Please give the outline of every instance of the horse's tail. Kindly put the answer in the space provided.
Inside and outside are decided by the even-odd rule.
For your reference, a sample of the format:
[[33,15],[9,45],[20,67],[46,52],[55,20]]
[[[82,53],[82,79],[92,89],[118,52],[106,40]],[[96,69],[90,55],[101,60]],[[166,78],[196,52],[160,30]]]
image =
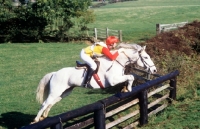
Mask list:
[[46,100],[48,96],[50,88],[50,82],[52,75],[56,72],[52,72],[47,74],[40,80],[40,81],[37,88],[36,93],[36,99],[41,105],[44,101],[45,100]]

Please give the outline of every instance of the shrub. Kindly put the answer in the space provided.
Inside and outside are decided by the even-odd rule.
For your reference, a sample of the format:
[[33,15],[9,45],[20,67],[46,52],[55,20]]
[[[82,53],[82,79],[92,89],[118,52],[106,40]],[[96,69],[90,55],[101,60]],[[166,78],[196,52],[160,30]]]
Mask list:
[[[3,1],[0,4],[1,9],[0,18],[0,29],[1,27],[0,35],[4,37],[4,42],[12,41],[17,42],[22,42],[25,40],[26,42],[31,41],[37,41],[41,39],[46,36],[47,37],[53,36],[54,37],[61,41],[63,41],[66,36],[70,36],[68,31],[76,25],[76,23],[80,25],[78,29],[81,30],[84,28],[87,28],[87,23],[93,22],[94,18],[93,17],[93,13],[88,11],[88,7],[92,2],[89,0],[48,0],[50,1],[42,0],[37,0],[37,3],[30,3],[26,4],[16,7],[11,6],[11,3]],[[83,19],[74,23],[73,20],[75,19]]]
[[188,24],[181,28],[169,32],[165,32],[158,35],[154,37],[146,42],[145,43],[147,46],[147,51],[151,56],[154,60],[159,72],[159,74],[163,75],[167,73],[171,72],[174,70],[178,70],[180,71],[180,75],[178,77],[178,95],[180,96],[184,95],[189,92],[191,92],[193,97],[197,94],[197,89],[195,84],[200,82],[197,78],[198,72],[196,71],[200,71],[199,56],[198,57],[200,50],[199,52],[200,40],[200,23],[199,21],[195,21],[193,22]]

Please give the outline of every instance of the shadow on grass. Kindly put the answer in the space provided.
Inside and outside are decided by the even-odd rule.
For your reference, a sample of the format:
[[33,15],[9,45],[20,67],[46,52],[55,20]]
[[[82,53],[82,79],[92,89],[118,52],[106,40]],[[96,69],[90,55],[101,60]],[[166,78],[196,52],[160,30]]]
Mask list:
[[35,116],[34,115],[24,114],[20,112],[9,112],[7,113],[1,114],[0,123],[0,128],[13,129],[18,129],[22,127],[30,124],[33,120]]

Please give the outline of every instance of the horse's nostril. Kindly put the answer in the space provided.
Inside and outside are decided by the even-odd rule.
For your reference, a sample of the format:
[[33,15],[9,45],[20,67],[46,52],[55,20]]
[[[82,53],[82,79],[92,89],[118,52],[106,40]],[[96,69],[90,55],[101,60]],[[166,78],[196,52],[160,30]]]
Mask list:
[[158,70],[154,70],[154,73],[158,72],[156,71]]

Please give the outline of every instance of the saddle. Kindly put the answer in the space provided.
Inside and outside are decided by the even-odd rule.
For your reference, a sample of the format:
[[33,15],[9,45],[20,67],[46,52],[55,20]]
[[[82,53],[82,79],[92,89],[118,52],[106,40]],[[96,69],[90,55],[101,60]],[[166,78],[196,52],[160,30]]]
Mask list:
[[[81,61],[76,61],[76,69],[84,69],[88,72],[87,73],[84,80],[83,85],[86,86],[87,86],[91,79],[91,77],[88,81],[89,71],[92,70],[88,64],[80,62]],[[104,88],[101,82],[101,81],[98,76],[97,73],[99,69],[100,63],[98,60],[93,61],[97,64],[97,69],[94,71],[93,76],[95,80],[101,88]]]

